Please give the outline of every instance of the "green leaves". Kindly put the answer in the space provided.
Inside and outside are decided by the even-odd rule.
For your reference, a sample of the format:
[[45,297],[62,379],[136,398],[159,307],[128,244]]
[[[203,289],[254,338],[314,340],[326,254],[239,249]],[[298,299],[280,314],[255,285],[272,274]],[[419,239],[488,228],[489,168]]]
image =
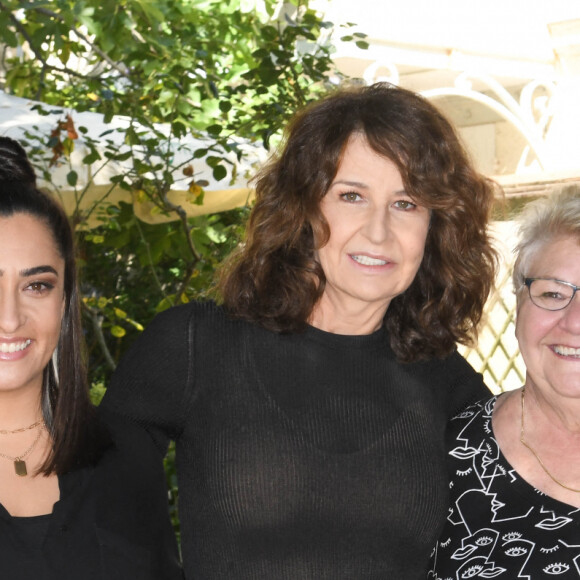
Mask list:
[[78,175],[76,171],[72,170],[70,171],[69,171],[66,177],[67,181],[67,183],[71,186],[76,186],[78,179]]
[[365,50],[369,48],[369,43],[365,40],[367,36],[363,33],[358,32],[351,35],[347,35],[340,37],[340,40],[344,42],[353,42],[354,40],[356,46],[361,49]]
[[[12,47],[30,41],[31,50],[10,61],[9,88],[23,96],[35,96],[49,103],[102,112],[108,121],[115,115],[125,115],[146,126],[152,123],[169,123],[182,135],[190,126],[206,131],[218,141],[231,136],[255,139],[266,125],[277,134],[295,110],[328,88],[328,73],[332,68],[331,47],[327,40],[321,41],[321,32],[332,30],[332,24],[323,20],[304,2],[286,3],[283,13],[275,17],[279,2],[268,0],[259,4],[265,9],[262,13],[254,1],[180,0],[90,0],[39,2],[2,1],[5,10],[0,10],[0,36]],[[274,112],[270,107],[275,101],[281,106],[276,115],[265,118]],[[19,26],[11,19],[18,10]],[[355,34],[351,38],[359,43],[364,41]]]

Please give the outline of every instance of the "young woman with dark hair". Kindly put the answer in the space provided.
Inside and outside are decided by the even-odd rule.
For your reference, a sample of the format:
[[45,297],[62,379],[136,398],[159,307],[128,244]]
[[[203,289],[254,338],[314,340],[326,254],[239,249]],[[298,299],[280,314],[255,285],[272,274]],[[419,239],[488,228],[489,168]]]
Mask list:
[[34,172],[22,148],[14,141],[0,137],[0,482],[0,576],[17,580],[32,578],[54,579],[141,578],[177,580],[182,577],[168,514],[163,472],[157,460],[159,456],[147,435],[114,421],[101,422],[91,404],[82,349],[83,337],[81,328],[72,230],[63,209],[50,197],[36,188]]
[[274,580],[319,579],[380,579],[415,580],[426,576],[430,552],[448,510],[444,439],[446,422],[458,409],[488,393],[479,375],[455,352],[456,341],[467,342],[474,334],[495,273],[495,256],[486,229],[494,196],[493,185],[474,171],[450,124],[432,104],[414,93],[382,83],[366,88],[341,89],[300,113],[289,127],[281,150],[257,177],[256,198],[243,246],[225,263],[216,286],[221,304],[197,303],[174,308],[157,317],[123,360],[106,395],[103,407],[120,411],[145,427],[164,447],[170,437],[176,440],[183,556],[186,578]]
[[[36,189],[34,171],[27,160],[24,150],[14,141],[3,138],[0,142],[0,218],[4,224],[15,216],[30,216],[51,233],[57,254],[63,261],[63,301],[58,340],[49,362],[43,366],[41,406],[44,425],[51,434],[52,444],[40,469],[46,476],[57,471],[64,473],[70,470],[81,457],[89,457],[98,451],[98,439],[94,441],[90,431],[94,428],[93,410],[88,396],[86,372],[81,353],[82,335],[76,279],[76,270],[73,235],[66,215],[60,206],[49,197]],[[97,449],[91,449],[96,443]]]

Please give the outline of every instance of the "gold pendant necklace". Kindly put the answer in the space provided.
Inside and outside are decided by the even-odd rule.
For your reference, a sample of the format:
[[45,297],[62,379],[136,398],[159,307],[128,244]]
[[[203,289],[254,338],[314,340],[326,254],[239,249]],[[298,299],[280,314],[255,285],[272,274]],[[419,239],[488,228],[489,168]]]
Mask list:
[[16,457],[10,456],[6,454],[0,453],[0,457],[13,461],[16,475],[21,476],[26,476],[28,473],[26,464],[24,460],[33,450],[38,442],[41,436],[44,425],[38,428],[38,433],[35,439],[28,449],[23,453]]
[[525,398],[525,386],[521,391],[521,420],[520,441],[534,456],[544,471],[554,482],[560,486],[565,489],[576,493],[580,493],[580,489],[576,489],[568,486],[564,484],[554,477],[548,470],[536,452],[525,440],[524,418],[525,404],[524,402]]

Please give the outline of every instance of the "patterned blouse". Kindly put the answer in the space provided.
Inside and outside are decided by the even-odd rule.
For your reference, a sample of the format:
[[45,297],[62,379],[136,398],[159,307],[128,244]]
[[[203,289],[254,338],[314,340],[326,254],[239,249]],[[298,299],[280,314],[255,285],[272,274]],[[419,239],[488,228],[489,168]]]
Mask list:
[[510,580],[519,579],[544,580],[580,579],[580,509],[558,501],[540,492],[521,478],[503,456],[495,439],[492,428],[492,415],[497,396],[469,407],[452,420],[448,443],[451,476],[449,514],[443,531],[432,555],[429,578],[440,580],[489,579]]

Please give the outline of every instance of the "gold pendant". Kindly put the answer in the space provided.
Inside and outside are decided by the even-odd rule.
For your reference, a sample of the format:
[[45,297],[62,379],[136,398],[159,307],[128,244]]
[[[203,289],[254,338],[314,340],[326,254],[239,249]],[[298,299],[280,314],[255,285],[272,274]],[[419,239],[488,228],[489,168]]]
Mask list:
[[21,476],[26,476],[27,474],[27,469],[25,461],[24,461],[20,459],[16,459],[15,461],[14,459],[14,466],[16,475]]

